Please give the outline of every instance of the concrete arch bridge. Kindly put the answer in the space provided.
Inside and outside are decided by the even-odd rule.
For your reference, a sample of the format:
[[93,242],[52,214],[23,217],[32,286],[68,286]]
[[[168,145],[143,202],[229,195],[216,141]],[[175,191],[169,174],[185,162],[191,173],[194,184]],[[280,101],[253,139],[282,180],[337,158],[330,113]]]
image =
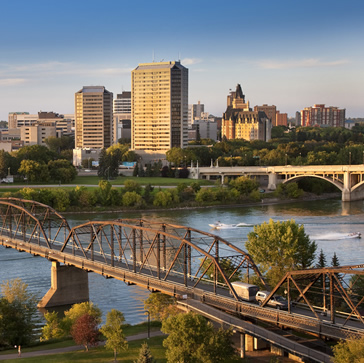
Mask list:
[[267,177],[266,186],[269,190],[275,190],[279,183],[286,183],[307,177],[313,177],[325,180],[336,186],[342,192],[342,201],[355,201],[364,199],[364,165],[324,165],[294,166],[290,165],[284,166],[254,166],[220,167],[212,163],[210,167],[190,167],[190,178],[197,179],[203,178],[207,179],[214,178],[221,178],[221,182],[224,183],[224,178],[234,176]]

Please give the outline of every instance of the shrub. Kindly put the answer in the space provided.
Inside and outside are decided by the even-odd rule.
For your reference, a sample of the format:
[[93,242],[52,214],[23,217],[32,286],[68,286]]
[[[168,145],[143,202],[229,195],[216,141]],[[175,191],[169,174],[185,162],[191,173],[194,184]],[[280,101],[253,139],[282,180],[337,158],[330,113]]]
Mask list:
[[197,192],[195,200],[198,202],[211,202],[216,200],[216,193],[210,188],[203,188]]
[[123,195],[122,200],[122,205],[130,207],[141,207],[145,205],[145,202],[141,195],[134,191],[130,191],[132,192],[127,192]]

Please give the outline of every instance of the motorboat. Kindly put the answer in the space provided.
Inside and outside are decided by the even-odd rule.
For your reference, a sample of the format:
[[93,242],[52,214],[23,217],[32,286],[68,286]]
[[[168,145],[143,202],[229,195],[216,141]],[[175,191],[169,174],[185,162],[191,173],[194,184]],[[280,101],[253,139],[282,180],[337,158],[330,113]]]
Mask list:
[[361,233],[359,232],[355,232],[348,234],[348,236],[346,237],[351,238],[361,238]]
[[210,227],[214,229],[228,229],[244,227],[250,226],[250,225],[245,223],[231,224],[226,224],[222,223],[219,221],[218,221],[213,224],[209,224]]

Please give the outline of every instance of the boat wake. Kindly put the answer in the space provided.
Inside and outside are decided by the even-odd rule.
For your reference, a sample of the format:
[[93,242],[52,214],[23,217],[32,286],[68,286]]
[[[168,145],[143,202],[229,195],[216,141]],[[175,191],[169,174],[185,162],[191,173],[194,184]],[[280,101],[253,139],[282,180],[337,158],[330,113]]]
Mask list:
[[231,229],[245,227],[250,227],[254,225],[250,224],[243,223],[233,224],[226,224],[219,222],[217,222],[213,224],[209,224],[210,227],[214,229]]
[[327,233],[313,236],[309,236],[314,240],[341,240],[355,238],[361,238],[361,233],[359,232],[355,232],[351,233]]

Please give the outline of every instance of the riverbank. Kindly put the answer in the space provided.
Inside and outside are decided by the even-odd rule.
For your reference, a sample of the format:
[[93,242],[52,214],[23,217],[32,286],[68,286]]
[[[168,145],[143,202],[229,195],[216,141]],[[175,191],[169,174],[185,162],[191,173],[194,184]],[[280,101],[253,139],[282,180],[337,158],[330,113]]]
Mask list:
[[236,204],[232,203],[226,204],[200,205],[191,205],[172,207],[157,208],[153,206],[147,206],[142,209],[127,208],[123,207],[119,207],[104,209],[99,207],[96,211],[95,208],[90,209],[66,211],[61,213],[64,215],[71,214],[95,214],[102,213],[125,212],[131,212],[135,213],[148,211],[149,212],[173,211],[184,210],[193,210],[206,209],[221,208],[225,209],[230,208],[238,208],[280,204],[295,203],[301,201],[305,202],[332,199],[338,199],[341,197],[341,193],[325,193],[320,195],[316,195],[311,193],[306,193],[301,197],[296,199],[276,198],[269,197],[263,198],[259,201],[252,201],[242,204],[240,203]]

